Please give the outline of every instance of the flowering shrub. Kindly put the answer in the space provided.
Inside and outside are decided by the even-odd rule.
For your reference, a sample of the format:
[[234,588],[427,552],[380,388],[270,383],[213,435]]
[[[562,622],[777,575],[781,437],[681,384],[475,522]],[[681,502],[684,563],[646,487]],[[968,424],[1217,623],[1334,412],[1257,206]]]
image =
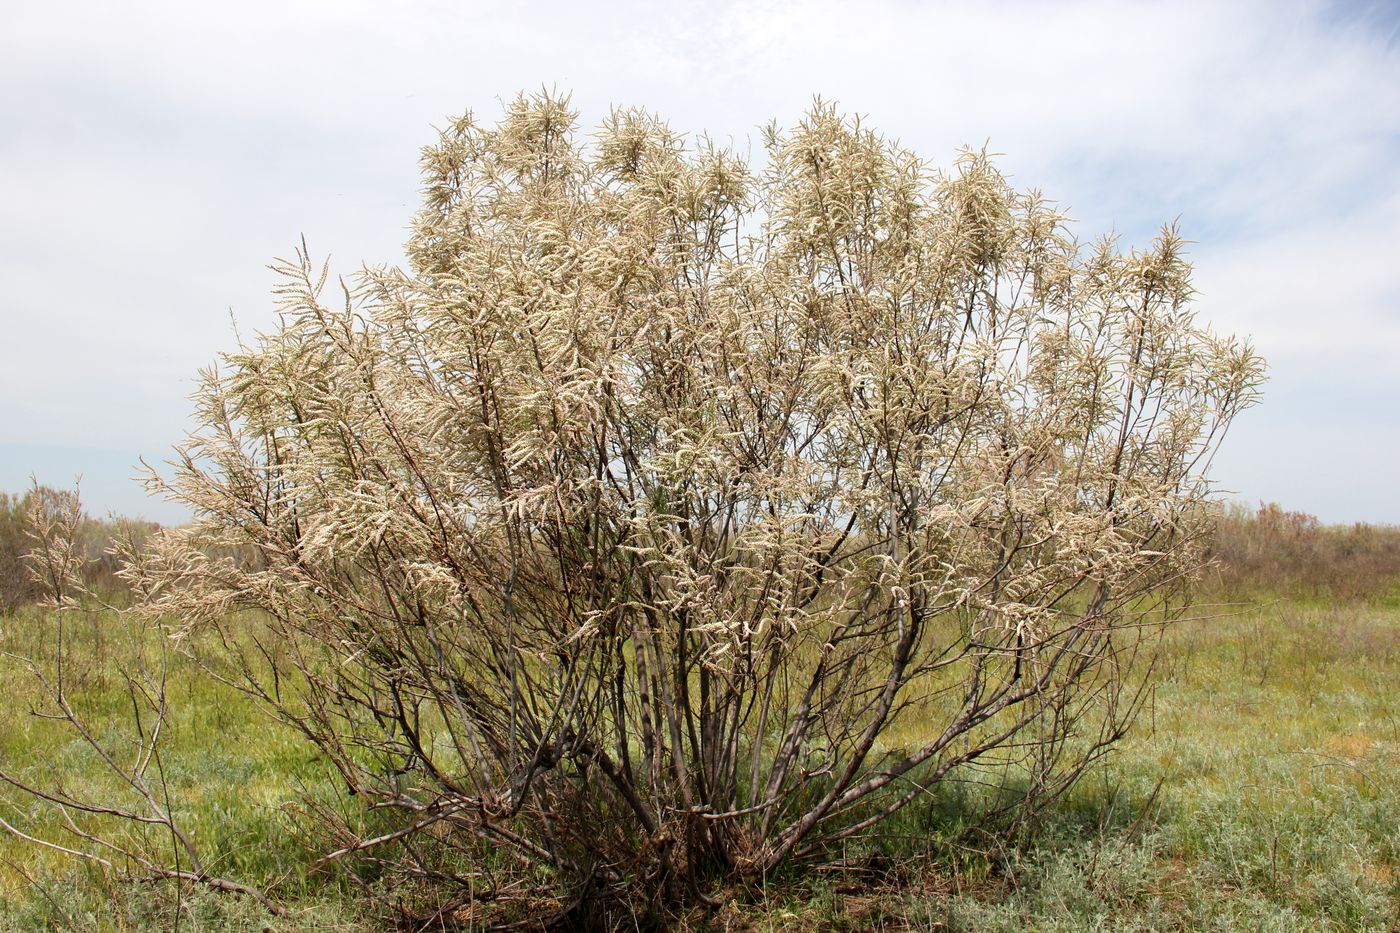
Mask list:
[[376,877],[406,875],[483,902],[534,883],[591,904],[613,895],[692,901],[712,878],[757,876],[791,860],[820,859],[963,767],[1019,776],[1022,814],[1053,797],[1128,724],[1141,696],[1125,676],[1149,622],[1170,617],[1171,594],[1199,568],[1206,461],[1231,418],[1254,400],[1263,366],[1247,345],[1213,335],[1192,320],[1189,268],[1172,228],[1143,253],[1077,244],[1050,201],[1012,189],[983,152],[965,152],[946,175],[820,103],[792,131],[767,130],[761,169],[702,140],[694,146],[644,112],[616,111],[587,146],[564,99],[519,98],[494,128],[460,118],[424,154],[425,204],[412,229],[410,270],[371,268],[333,288],[304,251],[281,265],[281,326],[203,376],[197,431],[161,488],[195,512],[193,526],[167,531],[130,572],[143,613],[238,640],[241,609],[265,619],[256,659],[222,673],[315,743],[359,799],[400,817],[381,833],[340,826],[331,861],[373,856]]

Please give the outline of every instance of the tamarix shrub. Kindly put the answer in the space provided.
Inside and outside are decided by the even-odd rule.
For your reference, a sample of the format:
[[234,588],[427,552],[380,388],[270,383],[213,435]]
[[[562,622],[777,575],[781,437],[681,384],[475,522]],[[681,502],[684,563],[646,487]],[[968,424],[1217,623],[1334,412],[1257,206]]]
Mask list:
[[302,735],[335,769],[367,822],[314,809],[330,841],[323,862],[345,864],[386,893],[399,880],[484,911],[535,899],[557,913],[695,903],[715,881],[760,879],[784,864],[826,858],[960,768],[1018,773],[1024,814],[1060,793],[1129,723],[1144,694],[1127,672],[1203,559],[1205,461],[1262,380],[1262,363],[1248,346],[1197,325],[1182,238],[1167,228],[1145,253],[1077,243],[1051,201],[1013,189],[983,152],[967,152],[945,173],[820,103],[791,131],[768,130],[761,168],[703,140],[693,144],[642,111],[618,111],[586,142],[565,99],[519,98],[495,127],[456,119],[423,154],[425,203],[408,242],[409,269],[370,268],[335,284],[304,252],[280,265],[280,327],[203,374],[195,431],[161,488],[196,516],[132,559],[137,615],[237,645],[229,620],[253,610],[266,622],[250,661],[221,664],[218,672]]

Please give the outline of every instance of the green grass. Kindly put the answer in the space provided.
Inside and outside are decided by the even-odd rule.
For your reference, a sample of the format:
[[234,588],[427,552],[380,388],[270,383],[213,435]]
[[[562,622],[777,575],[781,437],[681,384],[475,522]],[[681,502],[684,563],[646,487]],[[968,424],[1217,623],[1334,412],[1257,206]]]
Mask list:
[[908,837],[922,837],[933,857],[903,862],[895,878],[842,897],[842,881],[811,881],[784,896],[744,905],[748,928],[757,930],[848,929],[1007,931],[1034,930],[1400,930],[1400,608],[1393,603],[1337,605],[1257,599],[1218,618],[1181,623],[1168,633],[1154,703],[1131,736],[1062,800],[1030,845],[1019,851],[968,854],[942,842],[958,808],[949,795],[900,816]]
[[[149,778],[162,771],[169,788],[170,809],[199,847],[207,872],[269,889],[300,907],[291,923],[272,919],[255,901],[172,883],[129,885],[107,877],[103,870],[0,832],[0,931],[39,929],[171,929],[176,923],[184,930],[348,929],[358,910],[334,879],[308,877],[300,867],[309,860],[282,809],[304,789],[329,800],[335,797],[328,776],[306,745],[288,730],[276,726],[246,698],[204,676],[187,657],[170,652],[167,685],[171,712],[161,758],[151,766]],[[103,766],[97,754],[66,727],[41,715],[50,708],[33,677],[12,658],[0,659],[0,689],[8,699],[9,714],[0,720],[0,765],[23,778],[51,786],[56,775],[75,796],[132,803],[135,799]],[[105,747],[124,760],[135,746],[125,679],[101,660],[131,657],[118,622],[106,612],[68,618],[73,650],[66,674],[73,706],[92,723]],[[52,662],[51,615],[30,608],[0,621],[0,650]],[[34,803],[13,790],[0,796],[0,817],[46,839],[73,846],[54,808]],[[122,822],[78,816],[77,822],[168,853],[172,847],[159,832],[138,836]]]
[[[693,918],[692,927],[735,930],[1400,930],[1400,602],[1337,603],[1257,598],[1208,620],[1184,622],[1167,632],[1154,702],[1132,735],[1060,802],[1028,846],[989,854],[954,836],[961,797],[986,791],[954,787],[904,812],[889,826],[865,875],[818,873],[773,881],[764,891],[735,892],[721,910]],[[278,808],[297,794],[287,775],[330,795],[329,779],[295,738],[269,725],[260,712],[175,659],[170,683],[178,712],[165,766],[181,810],[220,873],[263,886],[294,908],[293,917],[278,919],[246,899],[164,886],[126,886],[12,839],[0,837],[0,929],[167,929],[204,930],[316,930],[373,928],[368,915],[336,878],[305,875],[307,856]],[[59,758],[71,780],[101,786],[90,759],[55,727],[24,712],[30,683],[12,663],[2,664],[0,682],[13,712],[0,721],[0,753],[6,767],[42,768],[39,748]],[[99,720],[121,721],[121,678],[90,664],[86,696]],[[42,617],[32,612],[2,623],[6,651],[26,647]]]

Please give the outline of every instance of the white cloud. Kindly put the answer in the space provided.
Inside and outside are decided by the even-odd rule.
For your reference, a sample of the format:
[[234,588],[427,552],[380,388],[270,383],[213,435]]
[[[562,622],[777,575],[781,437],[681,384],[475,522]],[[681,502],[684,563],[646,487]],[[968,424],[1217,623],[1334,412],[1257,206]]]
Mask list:
[[[760,122],[795,119],[815,92],[838,100],[927,157],[946,164],[958,144],[990,142],[1019,184],[1040,187],[1072,209],[1086,238],[1113,226],[1138,243],[1177,214],[1195,246],[1203,313],[1227,329],[1251,331],[1275,361],[1267,432],[1243,423],[1222,469],[1245,496],[1284,455],[1279,445],[1342,444],[1334,424],[1294,399],[1333,392],[1349,406],[1385,405],[1397,390],[1383,363],[1400,345],[1400,271],[1400,76],[1389,25],[1316,2],[1052,3],[783,2],[646,4],[277,2],[108,4],[29,4],[8,12],[0,51],[0,237],[0,391],[5,399],[0,441],[160,450],[177,438],[193,371],[229,343],[227,308],[250,330],[269,321],[265,263],[307,233],[313,249],[333,251],[341,267],[395,258],[416,198],[415,156],[436,122],[469,107],[489,119],[503,96],[548,84],[571,90],[589,125],[612,104],[643,104],[682,128],[745,145]],[[1383,500],[1373,477],[1317,497],[1302,474],[1269,487],[1286,502],[1310,501],[1326,517],[1400,520],[1400,503]]]
[[1347,380],[1372,379],[1400,390],[1400,374],[1390,365],[1400,347],[1400,194],[1399,189],[1344,216],[1312,220],[1215,247],[1197,245],[1196,280],[1203,315],[1235,330],[1253,335],[1260,349],[1277,364],[1327,360],[1348,367]]

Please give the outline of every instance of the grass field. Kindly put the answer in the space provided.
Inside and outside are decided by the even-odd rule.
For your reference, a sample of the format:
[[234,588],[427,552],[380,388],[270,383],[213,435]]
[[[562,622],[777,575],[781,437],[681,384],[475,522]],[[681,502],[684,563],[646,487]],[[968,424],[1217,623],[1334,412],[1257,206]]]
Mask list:
[[[1180,623],[1168,633],[1154,702],[1134,735],[1073,790],[1030,844],[1018,851],[987,853],[952,840],[959,804],[953,791],[904,812],[863,874],[819,874],[773,881],[766,891],[731,892],[725,908],[694,919],[693,926],[733,930],[869,929],[880,930],[1400,930],[1400,606],[1398,599],[1275,598],[1265,594],[1202,610],[1207,618]],[[333,798],[328,777],[296,739],[268,725],[259,711],[213,688],[176,657],[170,687],[179,714],[163,767],[172,787],[172,805],[184,815],[203,850],[219,855],[211,870],[270,889],[293,913],[276,919],[251,900],[182,886],[120,884],[63,856],[6,837],[0,841],[0,929],[368,930],[374,925],[340,878],[305,874],[306,852],[281,810],[302,788]],[[50,753],[72,787],[99,780],[95,759],[53,724],[28,713],[31,682],[12,662],[0,681],[12,711],[0,723],[0,752],[7,764],[42,773]],[[72,668],[95,720],[119,731],[126,719],[122,681],[92,656]],[[4,621],[5,651],[27,651],[51,619],[35,609]],[[96,646],[101,617],[79,623],[78,644]],[[11,821],[24,815],[8,802],[0,815]]]

